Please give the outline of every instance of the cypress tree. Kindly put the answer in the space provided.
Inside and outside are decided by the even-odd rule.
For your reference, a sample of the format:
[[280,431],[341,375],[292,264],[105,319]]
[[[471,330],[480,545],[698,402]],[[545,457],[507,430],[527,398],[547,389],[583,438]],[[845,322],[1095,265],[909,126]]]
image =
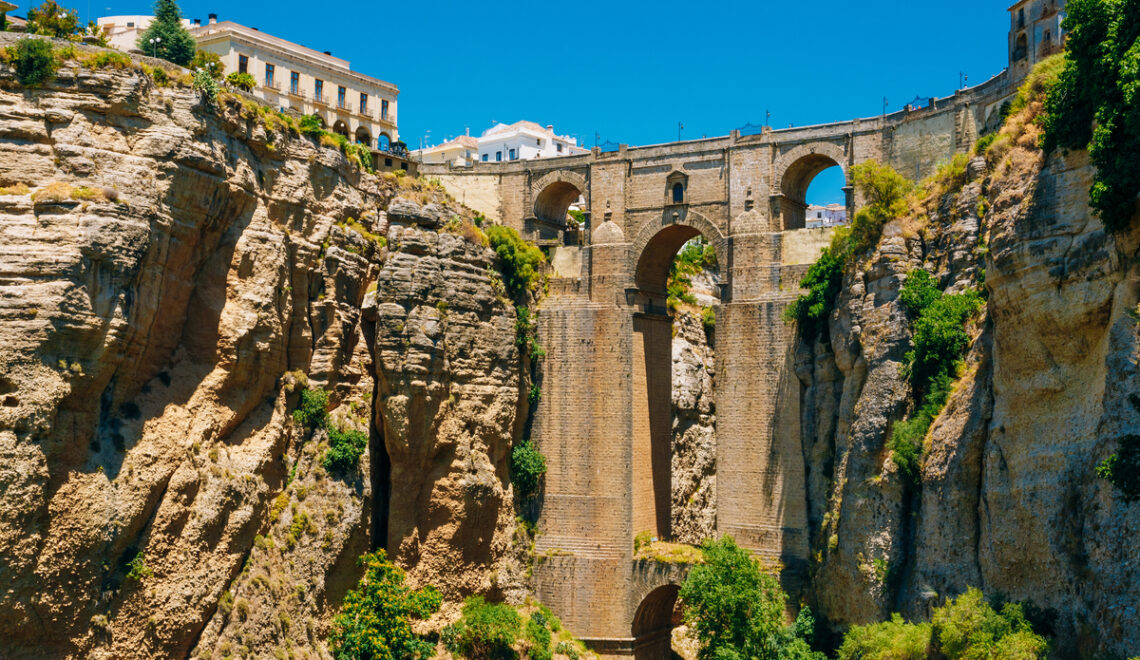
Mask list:
[[[182,66],[188,66],[194,57],[196,50],[196,43],[193,37],[182,24],[180,10],[175,0],[157,0],[155,4],[155,21],[142,33],[137,42],[137,47],[147,55],[156,56]],[[155,45],[149,41],[153,38],[161,39]]]

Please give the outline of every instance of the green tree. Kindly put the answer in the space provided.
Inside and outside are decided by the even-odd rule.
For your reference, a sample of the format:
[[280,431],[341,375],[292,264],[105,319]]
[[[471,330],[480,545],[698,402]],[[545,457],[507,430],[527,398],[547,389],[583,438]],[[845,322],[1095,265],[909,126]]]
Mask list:
[[838,651],[837,660],[925,660],[928,656],[933,629],[929,623],[907,624],[897,612],[890,621],[874,624],[852,627],[845,636]]
[[789,658],[820,659],[824,657],[811,651],[808,645],[812,625],[810,613],[805,612],[790,626],[785,619],[786,595],[774,576],[763,573],[750,552],[739,547],[731,537],[726,536],[718,540],[706,540],[701,547],[705,562],[692,568],[680,590],[685,621],[694,630],[700,645],[698,656],[703,660],[725,660],[736,658],[751,660],[772,660]]
[[60,38],[68,38],[80,32],[78,14],[75,9],[64,8],[53,0],[47,0],[38,7],[28,10],[27,18],[28,24],[26,31],[30,33]]
[[405,586],[405,572],[388,560],[384,550],[362,555],[359,562],[365,569],[365,573],[356,588],[349,591],[339,612],[334,619],[329,639],[332,652],[336,660],[400,660],[431,657],[435,647],[415,634],[411,626],[412,619],[426,619],[438,610],[442,602],[441,594],[431,585],[417,591]]
[[196,53],[196,43],[193,37],[181,22],[181,13],[176,0],[155,0],[155,20],[138,38],[137,47],[146,54],[158,57],[182,66],[189,66]]

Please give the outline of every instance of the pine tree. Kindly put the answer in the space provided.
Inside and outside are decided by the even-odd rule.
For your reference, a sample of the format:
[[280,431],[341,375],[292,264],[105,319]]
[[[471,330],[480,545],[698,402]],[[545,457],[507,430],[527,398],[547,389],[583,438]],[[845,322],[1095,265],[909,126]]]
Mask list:
[[[155,21],[142,33],[137,42],[137,47],[147,55],[156,56],[182,66],[188,66],[195,55],[196,43],[193,37],[181,22],[181,13],[176,0],[157,0],[155,4]],[[151,39],[158,39],[157,43],[151,43]]]

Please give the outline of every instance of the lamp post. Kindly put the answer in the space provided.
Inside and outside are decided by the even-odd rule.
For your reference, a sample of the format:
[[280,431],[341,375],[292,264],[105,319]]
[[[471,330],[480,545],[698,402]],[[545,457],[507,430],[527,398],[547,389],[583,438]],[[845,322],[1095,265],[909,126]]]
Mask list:
[[157,49],[161,41],[161,37],[154,37],[149,40],[150,45],[152,43],[152,56],[157,58]]

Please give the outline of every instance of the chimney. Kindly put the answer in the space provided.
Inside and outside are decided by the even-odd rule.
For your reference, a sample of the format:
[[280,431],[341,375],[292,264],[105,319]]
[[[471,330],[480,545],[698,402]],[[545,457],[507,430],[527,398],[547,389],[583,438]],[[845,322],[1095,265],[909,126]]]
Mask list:
[[327,51],[323,51],[324,54],[331,57],[332,55],[331,51],[325,50]]
[[208,24],[213,25],[217,23],[217,17],[218,17],[216,13],[212,13],[208,14]]
[[195,18],[194,20],[193,18],[193,23],[194,27],[200,27],[201,25],[201,19]]
[[546,127],[546,130],[551,133],[553,133],[553,125],[549,125],[549,123]]

